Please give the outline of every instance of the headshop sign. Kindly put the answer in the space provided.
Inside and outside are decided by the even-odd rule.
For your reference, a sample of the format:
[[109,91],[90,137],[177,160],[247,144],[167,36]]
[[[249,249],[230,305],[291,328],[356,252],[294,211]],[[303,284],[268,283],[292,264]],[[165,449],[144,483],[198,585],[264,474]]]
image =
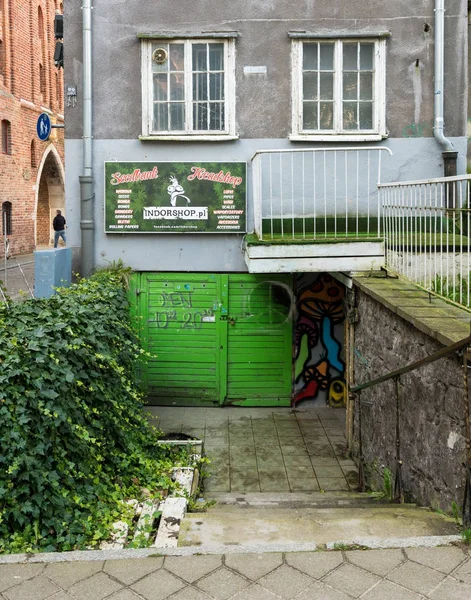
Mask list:
[[155,163],[105,162],[105,233],[244,233],[246,229],[246,163],[179,163],[161,162]]

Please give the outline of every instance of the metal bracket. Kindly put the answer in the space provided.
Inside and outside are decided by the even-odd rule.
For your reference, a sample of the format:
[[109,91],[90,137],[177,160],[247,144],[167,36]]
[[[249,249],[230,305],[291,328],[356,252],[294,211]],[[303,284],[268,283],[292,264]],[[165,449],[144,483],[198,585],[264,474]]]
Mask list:
[[358,322],[359,320],[359,316],[358,311],[356,308],[352,308],[347,310],[347,317],[350,324],[354,324]]
[[394,488],[394,501],[400,503],[400,504],[404,503],[403,483],[402,478],[402,467],[403,463],[402,460],[398,460],[396,467],[396,470]]

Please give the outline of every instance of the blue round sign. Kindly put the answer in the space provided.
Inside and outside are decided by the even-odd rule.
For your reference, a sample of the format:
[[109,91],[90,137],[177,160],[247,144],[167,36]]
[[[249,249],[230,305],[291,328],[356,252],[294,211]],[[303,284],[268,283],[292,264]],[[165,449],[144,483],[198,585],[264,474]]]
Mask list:
[[49,138],[51,131],[51,121],[49,115],[46,113],[41,113],[38,118],[37,123],[37,133],[38,137],[41,141],[45,141]]

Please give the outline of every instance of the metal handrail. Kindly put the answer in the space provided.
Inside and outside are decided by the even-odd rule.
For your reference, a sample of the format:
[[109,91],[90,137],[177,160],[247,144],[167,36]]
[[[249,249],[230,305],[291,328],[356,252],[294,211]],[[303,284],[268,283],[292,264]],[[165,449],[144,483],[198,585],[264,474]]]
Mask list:
[[443,183],[445,184],[450,182],[466,180],[471,180],[471,175],[459,175],[442,178],[444,177],[425,179],[421,180],[401,181],[386,183],[379,183],[378,187],[384,188],[391,187],[399,187],[416,186],[425,185],[433,183]]
[[374,386],[407,373],[411,372],[425,365],[445,357],[462,348],[471,344],[471,333],[469,336],[430,355],[424,358],[409,364],[399,369],[390,372],[380,377],[356,386],[350,389],[351,393],[355,393]]
[[[396,470],[394,488],[394,499],[398,502],[404,502],[402,475],[402,466],[400,436],[400,398],[401,394],[399,381],[401,376],[411,372],[425,365],[430,364],[453,353],[471,345],[471,333],[470,335],[424,358],[403,367],[390,372],[382,376],[350,388],[350,392],[353,396],[357,394],[359,398],[359,463],[358,486],[361,492],[365,490],[364,460],[363,454],[361,404],[360,395],[362,391],[390,380],[394,380],[396,389]],[[464,403],[464,420],[466,440],[466,462],[462,463],[466,473],[466,477],[462,507],[462,521],[464,527],[469,527],[471,523],[471,434],[470,411],[468,389],[468,360],[467,353],[463,352]]]

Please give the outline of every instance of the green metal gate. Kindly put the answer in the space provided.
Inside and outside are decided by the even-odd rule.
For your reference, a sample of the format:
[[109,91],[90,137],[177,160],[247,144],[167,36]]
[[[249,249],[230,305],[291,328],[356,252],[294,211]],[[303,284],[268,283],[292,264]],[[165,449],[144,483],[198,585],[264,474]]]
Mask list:
[[228,404],[251,406],[290,405],[292,389],[292,333],[293,311],[292,277],[288,275],[141,273],[135,275],[132,290],[133,305],[143,346],[152,356],[141,368],[141,378],[147,391],[150,403],[159,404],[201,405]]

